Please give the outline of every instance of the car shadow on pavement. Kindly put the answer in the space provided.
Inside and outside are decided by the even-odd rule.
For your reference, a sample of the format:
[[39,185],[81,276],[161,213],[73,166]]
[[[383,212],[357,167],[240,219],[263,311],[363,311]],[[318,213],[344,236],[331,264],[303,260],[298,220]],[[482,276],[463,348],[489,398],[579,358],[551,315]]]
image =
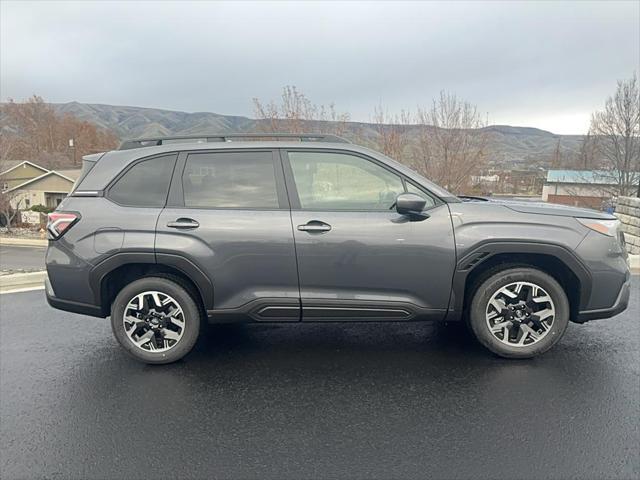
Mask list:
[[324,376],[335,379],[342,377],[346,378],[356,374],[374,377],[380,374],[393,377],[395,371],[401,372],[404,377],[413,373],[419,377],[428,376],[440,369],[445,371],[455,365],[476,368],[480,365],[504,364],[508,362],[483,349],[469,334],[463,324],[452,324],[445,327],[427,323],[381,324],[361,324],[325,323],[320,324],[272,325],[253,324],[243,325],[211,325],[206,328],[194,350],[182,361],[175,364],[176,369],[201,367],[208,372],[224,370],[235,371],[239,375],[249,375],[261,371],[266,376],[272,375],[281,378],[291,375],[305,381]]

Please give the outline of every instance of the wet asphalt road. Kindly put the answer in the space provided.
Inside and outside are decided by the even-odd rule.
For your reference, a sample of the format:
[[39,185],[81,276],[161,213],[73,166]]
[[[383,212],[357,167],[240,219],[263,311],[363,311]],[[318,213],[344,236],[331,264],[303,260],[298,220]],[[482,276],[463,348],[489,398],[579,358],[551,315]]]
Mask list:
[[72,315],[49,309],[41,291],[0,295],[0,350],[1,478],[413,478],[637,478],[640,474],[640,363],[639,276],[634,277],[632,308],[615,319],[570,326],[562,342],[543,357],[530,361],[508,361],[491,356],[453,327],[436,334],[427,324],[357,325],[224,326],[210,328],[194,353],[176,365],[150,367],[131,361],[116,344],[107,321]]
[[12,271],[19,270],[28,271],[45,270],[45,261],[46,247],[16,246],[12,246],[0,245],[0,271]]

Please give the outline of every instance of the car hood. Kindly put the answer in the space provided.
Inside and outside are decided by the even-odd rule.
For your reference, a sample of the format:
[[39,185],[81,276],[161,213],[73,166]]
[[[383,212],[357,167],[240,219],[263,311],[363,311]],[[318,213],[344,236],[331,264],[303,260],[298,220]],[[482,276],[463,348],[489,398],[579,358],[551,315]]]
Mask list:
[[512,210],[523,213],[549,215],[582,218],[586,218],[606,220],[614,220],[617,218],[614,215],[590,209],[574,207],[564,205],[540,202],[512,201],[513,200],[491,199],[486,198],[487,204],[500,204]]

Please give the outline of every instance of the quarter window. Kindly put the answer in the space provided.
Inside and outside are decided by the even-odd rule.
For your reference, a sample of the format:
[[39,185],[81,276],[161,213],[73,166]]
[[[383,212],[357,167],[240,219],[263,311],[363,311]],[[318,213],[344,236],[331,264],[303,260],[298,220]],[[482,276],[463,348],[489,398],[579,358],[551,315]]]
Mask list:
[[163,207],[166,202],[169,186],[175,161],[175,155],[169,155],[145,160],[136,164],[127,171],[111,188],[108,195],[110,199],[121,205],[143,207]]
[[380,166],[364,158],[349,154],[326,152],[288,152],[288,155],[297,189],[301,207],[305,209],[334,210],[388,210],[394,203],[397,196],[404,191],[401,178]]
[[182,180],[183,184],[185,207],[213,208],[279,208],[273,157],[272,152],[219,152],[221,153],[191,154],[187,159]]

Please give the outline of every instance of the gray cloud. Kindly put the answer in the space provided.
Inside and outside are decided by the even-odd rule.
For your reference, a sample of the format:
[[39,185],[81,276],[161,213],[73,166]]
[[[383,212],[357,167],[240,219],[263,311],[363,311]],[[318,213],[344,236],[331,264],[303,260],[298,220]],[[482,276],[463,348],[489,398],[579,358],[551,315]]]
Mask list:
[[488,113],[490,122],[534,126],[561,133],[581,133],[586,129],[590,112],[598,108],[615,88],[616,79],[629,77],[638,67],[640,55],[639,2],[496,2],[408,3],[356,2],[352,3],[202,2],[1,2],[1,97],[22,99],[36,93],[53,102],[78,101],[248,115],[252,114],[251,98],[276,99],[284,85],[295,84],[317,103],[335,103],[339,110],[349,111],[354,120],[369,120],[374,105],[382,103],[392,112],[427,104],[443,89],[450,90],[478,105],[480,110]]

